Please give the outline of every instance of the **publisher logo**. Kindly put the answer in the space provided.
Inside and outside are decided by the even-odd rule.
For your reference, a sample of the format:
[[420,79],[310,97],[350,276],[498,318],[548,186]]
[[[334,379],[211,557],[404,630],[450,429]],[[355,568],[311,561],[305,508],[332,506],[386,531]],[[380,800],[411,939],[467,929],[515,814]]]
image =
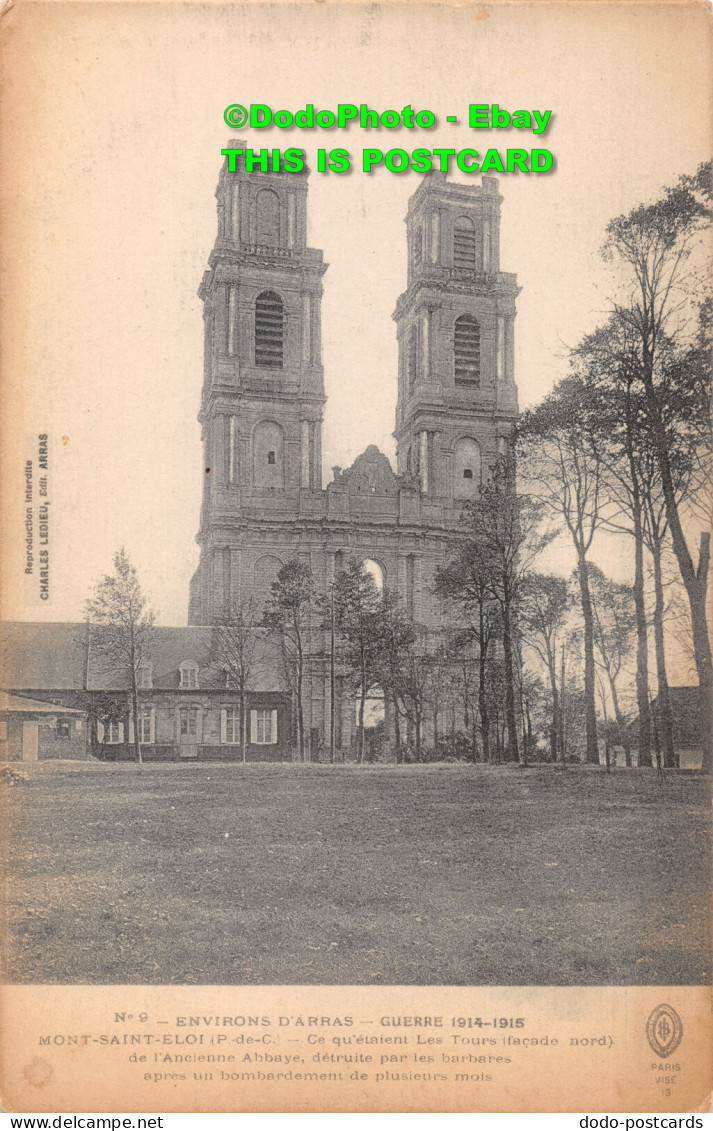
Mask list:
[[670,1006],[666,1004],[660,1004],[653,1011],[649,1017],[646,1026],[646,1033],[648,1041],[653,1051],[663,1060],[673,1053],[679,1046],[683,1033],[683,1028],[681,1020],[677,1012]]

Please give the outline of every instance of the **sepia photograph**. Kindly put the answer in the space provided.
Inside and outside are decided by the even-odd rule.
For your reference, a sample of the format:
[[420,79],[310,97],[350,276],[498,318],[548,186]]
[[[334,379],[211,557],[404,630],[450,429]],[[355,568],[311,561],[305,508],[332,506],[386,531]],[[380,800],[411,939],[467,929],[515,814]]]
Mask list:
[[[171,1026],[173,1045],[193,1031],[232,1102],[182,1088],[184,1110],[249,1110],[256,1068],[244,1043],[263,1033],[260,1056],[284,1069],[292,1053],[330,1060],[317,1043],[380,1045],[376,1090],[346,1108],[348,1054],[335,1052],[301,1110],[503,1110],[523,1100],[480,1096],[512,1053],[538,1111],[533,1067],[523,1056],[612,1049],[621,1025],[649,1069],[653,1110],[695,1110],[709,1093],[710,869],[713,674],[710,613],[712,88],[710,12],[697,4],[84,3],[19,0],[0,20],[8,83],[3,95],[3,598],[0,631],[0,799],[4,821],[3,991],[7,1017],[0,1087],[37,1110],[68,1110],[50,1077],[81,1042],[71,1003],[94,1002],[98,1037],[122,1030],[122,1068],[168,1103],[158,1052],[122,1001],[156,1001],[141,1024]],[[230,996],[215,1016],[191,1005],[219,986]],[[667,1079],[677,1057],[691,1069],[684,1088]],[[567,1071],[552,1104],[571,1111]],[[421,1044],[430,1043],[428,1071],[413,1072]],[[338,995],[362,989],[359,1017]],[[299,995],[298,1010],[280,1004],[279,987]],[[440,1099],[465,1061],[456,1098]],[[408,1077],[425,1099],[398,1098]],[[590,1008],[598,1027],[573,1034]],[[602,1072],[615,1087],[615,1052]]]

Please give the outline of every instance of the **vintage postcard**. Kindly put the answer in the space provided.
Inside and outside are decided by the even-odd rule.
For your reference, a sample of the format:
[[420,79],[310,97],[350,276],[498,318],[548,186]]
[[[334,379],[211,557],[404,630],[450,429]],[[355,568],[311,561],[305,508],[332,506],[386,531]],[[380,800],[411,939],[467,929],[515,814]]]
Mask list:
[[699,3],[91,2],[16,0],[2,7],[2,577],[0,767],[5,882],[0,1097],[5,1111],[663,1112],[690,1128],[711,1099],[710,775],[712,682],[709,587],[712,72],[710,7]]

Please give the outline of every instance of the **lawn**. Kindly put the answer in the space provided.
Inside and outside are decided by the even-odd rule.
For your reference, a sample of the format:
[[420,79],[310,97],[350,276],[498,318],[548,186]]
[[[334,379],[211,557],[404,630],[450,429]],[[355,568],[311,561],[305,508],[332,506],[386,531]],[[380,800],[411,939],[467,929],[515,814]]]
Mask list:
[[117,765],[65,763],[31,765],[29,784],[6,789],[10,814],[8,981],[28,983],[367,984],[698,984],[711,980],[708,936],[710,783],[693,775],[670,775],[659,785],[654,772],[620,770],[609,777],[599,770],[468,766]]

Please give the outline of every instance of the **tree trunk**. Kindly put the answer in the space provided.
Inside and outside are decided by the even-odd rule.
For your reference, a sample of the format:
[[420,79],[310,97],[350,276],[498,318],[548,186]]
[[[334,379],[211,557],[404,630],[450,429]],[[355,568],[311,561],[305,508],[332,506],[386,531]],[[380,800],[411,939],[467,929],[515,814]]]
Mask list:
[[508,738],[508,760],[517,762],[519,759],[515,697],[514,662],[512,638],[511,613],[510,601],[506,595],[503,605],[503,648],[506,689],[505,703]]
[[713,742],[711,711],[713,700],[713,660],[708,630],[706,600],[710,553],[710,533],[702,533],[700,537],[699,562],[696,570],[689,551],[679,514],[668,449],[668,438],[662,421],[653,374],[654,361],[651,343],[646,338],[643,343],[643,360],[642,373],[647,403],[654,428],[657,461],[660,471],[667,520],[671,533],[673,547],[689,602],[695,659],[699,683],[701,701],[700,708],[703,745],[702,772],[710,774],[713,770]]
[[138,694],[135,677],[132,679],[132,694],[131,692],[134,736],[134,744],[136,757],[139,764],[143,763],[139,731],[139,719]]
[[664,596],[661,561],[661,539],[652,531],[652,541],[651,545],[654,569],[655,604],[654,611],[654,630],[658,691],[658,723],[660,740],[663,748],[664,766],[668,768],[674,768],[676,763],[673,730],[673,720],[666,666],[664,631]]
[[554,651],[548,657],[548,668],[550,680],[552,697],[552,715],[550,729],[550,751],[552,762],[556,764],[558,755],[558,739],[559,725],[560,721],[559,716],[560,709],[556,675],[555,658]]
[[599,764],[599,754],[597,736],[595,692],[594,627],[589,581],[588,565],[585,553],[579,548],[578,553],[578,573],[584,628],[584,648],[585,660],[584,683],[586,739],[586,760],[588,764]]
[[394,724],[394,735],[396,747],[396,758],[397,764],[401,764],[403,760],[402,756],[401,741],[399,714],[399,709],[396,695],[393,695],[392,700]]
[[484,614],[481,601],[480,612],[479,675],[478,702],[481,727],[483,759],[487,764],[491,761],[490,742],[490,724],[487,700],[487,647],[484,643]]
[[562,645],[561,652],[560,685],[559,733],[562,768],[566,770],[566,727],[565,706],[566,702],[565,687],[565,652],[564,645]]
[[637,657],[636,676],[637,704],[639,720],[639,766],[651,767],[651,723],[649,702],[648,657],[648,629],[645,604],[643,555],[643,537],[640,495],[634,470],[632,470],[633,485],[632,490],[632,506],[633,530],[635,545],[635,572],[633,590],[637,636]]
[[365,704],[367,691],[366,684],[366,669],[364,647],[362,643],[360,654],[361,685],[360,690],[359,719],[359,741],[358,760],[359,764],[363,764],[365,752],[365,739],[364,722]]
[[632,764],[631,753],[631,745],[628,739],[624,737],[626,732],[626,725],[620,709],[618,694],[615,679],[608,664],[606,670],[609,682],[613,705],[617,724],[625,754],[625,765],[630,768]]
[[299,761],[305,761],[304,728],[303,701],[303,663],[301,651],[298,656],[297,673],[297,733],[298,755]]

